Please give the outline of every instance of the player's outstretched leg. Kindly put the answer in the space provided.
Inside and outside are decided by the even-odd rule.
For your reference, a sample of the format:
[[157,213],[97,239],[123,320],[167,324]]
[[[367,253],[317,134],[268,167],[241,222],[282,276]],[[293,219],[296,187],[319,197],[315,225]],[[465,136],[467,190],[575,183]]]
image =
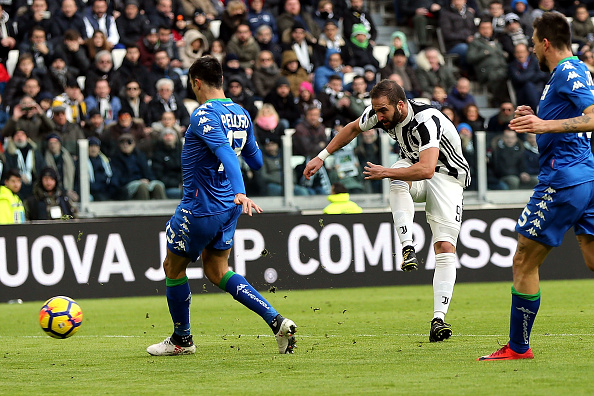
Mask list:
[[296,325],[292,320],[282,317],[268,302],[265,298],[250,285],[244,277],[232,271],[228,271],[223,277],[218,286],[229,293],[239,302],[262,317],[268,323],[274,334],[278,344],[280,354],[293,353],[296,341],[294,335],[296,331]]
[[491,354],[480,357],[476,360],[482,361],[489,360],[503,360],[530,359],[535,358],[529,345],[529,339],[531,331],[540,303],[540,290],[535,294],[525,294],[517,292],[512,285],[512,302],[510,322],[510,340],[508,344]]
[[190,330],[190,312],[191,294],[187,276],[180,279],[174,279],[166,278],[166,291],[168,304],[170,312],[174,325],[174,333],[163,341],[152,345],[147,348],[148,353],[155,356],[166,356],[186,354],[193,354],[196,350]]

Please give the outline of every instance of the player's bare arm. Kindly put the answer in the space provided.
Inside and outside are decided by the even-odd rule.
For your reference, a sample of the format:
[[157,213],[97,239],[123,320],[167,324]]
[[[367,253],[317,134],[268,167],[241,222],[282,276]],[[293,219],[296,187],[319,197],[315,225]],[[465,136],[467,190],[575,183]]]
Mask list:
[[553,120],[543,120],[533,114],[525,115],[513,119],[510,123],[510,128],[519,133],[533,133],[537,134],[550,133],[588,132],[594,130],[594,104],[585,109],[582,116],[567,119]]
[[362,131],[359,126],[359,118],[356,120],[348,124],[335,136],[320,154],[309,161],[304,170],[303,175],[309,180],[322,166],[325,159],[331,154],[343,147],[357,137]]
[[242,211],[250,216],[252,216],[254,210],[257,213],[262,213],[263,209],[260,207],[253,201],[244,194],[239,193],[235,195],[234,202],[237,205],[242,205],[243,208]]
[[364,169],[365,180],[380,180],[386,178],[407,181],[415,181],[429,179],[433,178],[439,155],[439,148],[435,147],[432,147],[420,152],[419,157],[419,161],[411,166],[406,168],[388,168],[368,162]]

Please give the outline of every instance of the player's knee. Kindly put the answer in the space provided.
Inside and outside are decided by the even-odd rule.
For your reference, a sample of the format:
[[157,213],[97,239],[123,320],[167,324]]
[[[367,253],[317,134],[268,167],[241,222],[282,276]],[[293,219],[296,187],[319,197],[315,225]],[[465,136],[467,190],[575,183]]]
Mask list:
[[456,249],[454,245],[451,242],[447,241],[436,241],[434,245],[434,250],[436,254],[445,253],[455,253]]

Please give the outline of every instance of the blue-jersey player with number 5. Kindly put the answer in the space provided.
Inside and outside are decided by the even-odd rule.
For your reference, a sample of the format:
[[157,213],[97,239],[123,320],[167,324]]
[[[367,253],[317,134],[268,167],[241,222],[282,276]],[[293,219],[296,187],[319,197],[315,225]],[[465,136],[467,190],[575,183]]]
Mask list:
[[222,87],[223,78],[221,65],[214,57],[206,56],[195,61],[189,70],[189,81],[200,105],[192,114],[190,126],[186,132],[182,153],[183,195],[181,202],[166,227],[167,253],[163,265],[166,277],[166,292],[169,309],[174,325],[174,333],[163,341],[146,348],[149,354],[158,356],[192,354],[196,351],[190,329],[190,310],[191,294],[186,271],[188,264],[201,256],[205,276],[213,283],[229,293],[238,301],[262,317],[268,324],[274,333],[280,353],[293,353],[296,327],[294,322],[281,316],[241,275],[229,270],[228,260],[238,219],[242,212],[251,216],[253,212],[261,213],[262,209],[245,195],[245,189],[237,156],[241,154],[250,168],[259,169],[262,165],[262,154],[256,143],[251,120],[248,112],[225,97]]
[[497,360],[530,359],[534,357],[529,342],[531,330],[540,305],[539,268],[552,248],[560,245],[566,232],[573,227],[587,266],[594,271],[594,159],[588,138],[584,132],[594,130],[594,86],[589,69],[571,51],[571,38],[570,27],[564,15],[550,11],[534,21],[534,50],[542,70],[551,71],[550,78],[541,96],[537,117],[529,106],[518,106],[515,118],[510,124],[510,128],[520,133],[536,132],[540,159],[539,183],[519,219],[516,228],[519,234],[517,249],[513,259],[513,280],[509,343],[492,354],[478,358],[478,360]]

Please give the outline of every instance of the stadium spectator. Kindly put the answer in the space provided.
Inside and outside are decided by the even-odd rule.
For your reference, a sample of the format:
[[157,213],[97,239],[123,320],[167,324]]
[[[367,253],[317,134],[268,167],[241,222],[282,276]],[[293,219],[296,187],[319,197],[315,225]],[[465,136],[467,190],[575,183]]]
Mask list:
[[334,49],[341,53],[342,56],[348,56],[346,49],[346,43],[339,30],[337,22],[333,20],[329,20],[323,28],[323,32],[320,36],[314,49],[315,53],[315,59],[319,62],[320,59],[324,59],[328,49]]
[[47,72],[54,52],[54,44],[46,40],[46,30],[40,26],[34,26],[31,30],[26,40],[19,41],[20,45],[18,47],[20,57],[27,53],[32,55],[34,63],[34,67],[36,71],[43,74]]
[[331,0],[320,0],[317,6],[316,10],[313,14],[313,19],[320,29],[323,30],[327,22],[333,22],[337,24],[339,19],[334,10],[334,6]]
[[[475,142],[474,131],[472,127],[468,123],[462,122],[457,125],[457,130],[459,134],[461,142],[462,153],[468,164],[471,172],[476,172],[477,166],[477,154],[475,148]],[[466,189],[473,190],[477,189],[476,177],[475,180],[471,180],[471,184]]]
[[158,137],[157,137],[150,133],[145,133],[144,124],[135,122],[130,113],[124,111],[120,111],[117,122],[107,126],[104,137],[110,144],[105,143],[105,151],[112,155],[117,152],[116,142],[118,142],[120,137],[125,134],[129,134],[134,137],[136,146],[148,159],[152,158],[153,149]]
[[136,123],[144,125],[148,122],[150,116],[147,98],[150,102],[150,98],[142,90],[138,81],[132,79],[124,86],[125,93],[121,98],[122,112],[128,112],[132,117]]
[[259,53],[252,77],[252,81],[254,88],[254,92],[257,97],[262,98],[266,96],[274,87],[276,81],[280,75],[280,70],[276,64],[272,52],[264,50]]
[[63,0],[60,11],[59,11],[52,17],[51,32],[52,38],[57,39],[64,36],[66,31],[71,29],[76,31],[83,39],[87,39],[86,27],[82,16],[78,12],[78,8],[76,2],[73,0]]
[[580,58],[584,63],[590,72],[590,74],[594,76],[594,52],[591,50],[585,50],[580,56]]
[[330,77],[335,75],[339,76],[342,82],[344,76],[344,72],[350,71],[353,69],[344,67],[341,53],[334,49],[327,49],[325,65],[317,67],[314,73],[314,90],[317,94],[321,92],[329,81]]
[[20,192],[22,184],[21,175],[17,169],[11,169],[6,172],[4,180],[4,185],[0,186],[0,224],[20,224],[25,223],[25,212],[23,203],[18,194]]
[[430,104],[437,109],[440,110],[444,107],[449,106],[449,104],[447,101],[447,94],[446,90],[442,87],[438,85],[436,85],[433,89],[433,95],[432,93]]
[[272,29],[267,25],[261,25],[257,30],[255,34],[255,38],[258,44],[261,51],[270,51],[273,55],[274,61],[278,67],[281,63],[282,49],[281,45],[274,41],[273,40],[273,33]]
[[321,32],[321,28],[316,24],[311,15],[302,8],[299,0],[286,0],[284,7],[284,12],[277,18],[278,34],[284,44],[288,44],[290,40],[291,31],[294,25],[297,23],[308,32],[309,32],[314,39],[320,36]]
[[24,95],[25,95],[24,88],[26,81],[32,78],[36,79],[40,90],[32,96],[35,97],[41,90],[41,81],[45,81],[43,74],[38,70],[36,70],[32,54],[28,53],[24,53],[20,55],[15,69],[13,75],[6,85],[3,93],[4,97],[8,100],[7,104],[12,107],[17,104]]
[[[371,130],[361,132],[357,140],[357,145],[354,149],[354,153],[357,157],[359,165],[359,171],[363,173],[363,167],[369,162],[377,164],[381,162],[381,150],[379,137],[377,129],[369,129]],[[382,184],[381,180],[364,180],[363,183],[364,192],[378,194],[382,192]]]
[[87,109],[97,109],[108,124],[117,120],[118,114],[122,107],[120,99],[116,96],[111,95],[111,89],[107,80],[105,79],[98,79],[95,83],[92,95],[85,98],[85,102],[87,105]]
[[45,164],[42,156],[40,152],[37,148],[37,144],[28,138],[27,134],[22,128],[9,135],[6,141],[5,153],[5,169],[17,169],[21,176],[22,184],[21,189],[18,194],[23,201],[33,194],[33,185],[37,180]]
[[116,154],[112,157],[111,165],[114,177],[112,182],[117,188],[117,197],[126,200],[131,200],[166,199],[165,187],[162,181],[156,180],[149,166],[147,159],[142,152],[137,149],[134,137],[130,134],[122,134],[118,140],[118,149]]
[[508,128],[509,122],[513,119],[514,115],[515,108],[511,102],[503,102],[499,107],[499,112],[491,117],[488,122],[487,127],[487,145],[489,145],[491,141],[495,136],[503,133]]
[[539,157],[540,157],[536,140],[536,134],[531,133],[527,133],[525,138],[524,145],[524,167],[525,171],[529,176],[529,180],[526,178],[522,179],[521,188],[532,188],[538,184],[539,164]]
[[386,79],[392,74],[398,74],[402,79],[404,90],[412,93],[413,97],[421,96],[422,90],[417,78],[415,71],[408,63],[408,60],[403,49],[399,49],[394,52],[394,55],[390,62],[386,64],[386,66],[380,70],[380,75],[381,79]]
[[221,21],[219,38],[225,43],[228,43],[232,36],[235,32],[239,25],[247,23],[247,8],[245,3],[241,0],[231,0],[226,2],[226,7],[221,17]]
[[[302,82],[309,81],[310,77],[306,70],[301,66],[296,54],[293,50],[283,51],[280,75],[284,77],[289,81],[291,92],[296,97],[299,93],[299,88]],[[319,73],[323,73],[319,68],[316,71],[320,70]]]
[[438,85],[444,88],[448,93],[456,84],[456,78],[451,67],[445,65],[443,57],[437,48],[429,47],[420,52],[416,58],[417,67],[416,71],[416,75],[422,95],[426,97],[430,97],[435,86]]
[[542,71],[539,66],[538,61],[535,55],[529,52],[528,47],[524,44],[519,44],[515,47],[513,59],[509,65],[509,78],[515,92],[516,96],[517,105],[528,105],[533,109],[537,109],[541,94],[549,78],[549,73]]
[[372,45],[375,45],[375,41],[377,37],[378,32],[375,24],[369,13],[363,8],[363,0],[351,0],[351,6],[345,14],[343,21],[343,37],[351,37],[354,25],[359,24],[363,24],[370,35],[369,39]]
[[137,43],[140,53],[140,63],[149,70],[151,68],[154,62],[155,52],[159,49],[160,45],[159,40],[159,28],[151,24],[145,28],[144,36],[140,38]]
[[272,105],[266,102],[259,111],[254,119],[254,131],[257,142],[262,146],[264,146],[266,139],[271,140],[276,142],[280,146],[282,146],[282,141],[281,136],[285,135],[285,129],[280,122],[280,117]]
[[314,46],[316,42],[315,38],[308,32],[306,30],[303,24],[296,22],[290,30],[290,33],[287,39],[283,41],[283,51],[294,50],[300,65],[302,67],[309,73],[313,72],[314,68],[318,65],[318,61],[316,58],[316,51],[314,51]]
[[113,175],[109,159],[105,154],[101,152],[101,142],[99,138],[93,137],[88,138],[89,145],[88,149],[89,161],[88,167],[89,171],[89,180],[91,199],[93,201],[107,201],[112,199],[113,189],[111,181]]
[[[280,147],[280,143],[276,140],[266,137],[259,145],[263,148],[262,153],[263,161],[263,165],[259,172],[260,178],[263,185],[263,191],[265,196],[279,196],[283,195],[284,186],[283,157],[283,153]],[[307,189],[296,184],[294,186],[294,195],[298,196],[303,195],[308,195]]]
[[330,204],[326,206],[323,210],[323,214],[347,214],[362,213],[362,208],[354,202],[350,200],[350,196],[349,191],[341,182],[336,182],[331,185],[331,192],[327,198]]
[[225,43],[221,40],[217,39],[212,42],[212,44],[210,47],[210,55],[214,57],[223,65],[225,64],[226,55],[227,55],[225,47]]
[[35,183],[34,194],[25,200],[25,212],[28,220],[56,220],[73,218],[75,214],[68,197],[62,190],[57,172],[52,167],[46,167],[41,172],[39,180]]
[[273,41],[278,43],[278,37],[277,33],[278,31],[275,17],[268,10],[264,9],[264,0],[251,0],[249,2],[248,23],[253,36],[255,36],[257,31],[259,27],[264,25],[268,26],[272,29],[273,35]]
[[234,102],[240,105],[247,110],[253,120],[254,119],[258,111],[252,94],[247,92],[244,87],[245,83],[241,76],[234,76],[228,83],[227,91],[225,91],[226,97],[230,99]]
[[[415,39],[420,49],[423,49],[431,45],[432,41],[432,37],[429,36],[427,26],[436,26],[440,10],[441,10],[442,6],[439,1],[431,0],[403,0],[400,5],[400,9],[403,17],[410,21],[412,24]],[[406,57],[410,56],[408,53]]]
[[168,79],[173,83],[174,89],[174,93],[181,98],[185,98],[185,89],[183,86],[180,75],[177,71],[174,70],[171,59],[165,50],[158,49],[155,53],[154,61],[155,62],[150,69],[149,76],[151,83],[148,93],[152,98],[156,93],[156,83],[162,79]]
[[290,128],[295,126],[295,124],[300,117],[299,109],[290,88],[290,84],[287,78],[282,75],[276,82],[275,89],[271,90],[268,95],[264,99],[263,103],[270,103],[277,111],[284,128]]
[[362,114],[366,107],[371,104],[371,99],[369,93],[366,88],[367,88],[364,77],[358,75],[353,78],[352,86],[352,94],[350,97],[350,104],[349,106],[351,114],[355,115]]
[[366,65],[363,70],[363,76],[366,82],[367,86],[367,90],[369,91],[376,85],[379,80],[378,79],[377,69],[372,65]]
[[397,49],[402,49],[405,53],[408,60],[409,65],[416,68],[416,62],[415,55],[411,53],[409,48],[408,43],[407,37],[405,33],[401,31],[396,31],[392,33],[391,38],[390,52],[389,53],[386,60],[386,65],[391,60],[394,54]]
[[538,6],[531,12],[531,16],[534,21],[537,18],[542,16],[546,12],[558,11],[566,15],[571,15],[571,13],[564,13],[560,8],[559,10],[554,0],[538,0]]
[[533,26],[532,7],[529,5],[527,0],[511,0],[511,12],[512,12],[519,16],[520,20],[521,27],[524,33],[527,37],[531,38],[533,33]]
[[[190,18],[194,17],[195,18],[197,14],[203,15],[205,19],[212,20],[217,19],[221,13],[217,9],[214,4],[211,0],[181,0],[181,3],[184,10],[185,16]],[[194,19],[194,23],[198,25],[204,22],[198,23]]]
[[[196,30],[200,32],[206,39],[210,46],[215,41],[215,37],[210,27],[210,24],[213,18],[207,15],[205,11],[199,7],[193,11],[189,13],[192,17],[192,22],[188,26],[188,30]],[[182,0],[184,7],[188,0]],[[198,0],[206,3],[209,0]]]
[[342,83],[342,79],[338,76],[331,76],[323,91],[318,94],[317,97],[321,103],[321,112],[323,120],[323,124],[327,127],[333,127],[337,122],[343,125],[355,119],[358,115],[351,112],[349,95],[344,92]]
[[449,0],[449,5],[443,8],[439,14],[439,26],[442,32],[447,53],[458,55],[458,65],[466,72],[469,68],[466,58],[469,43],[474,40],[474,35],[476,31],[476,27],[474,23],[474,15],[467,7],[466,0]]
[[[13,136],[17,131],[21,130],[26,131],[27,137],[37,144],[42,143],[47,135],[54,129],[54,124],[45,114],[38,104],[30,96],[24,96],[18,104],[12,109],[12,115],[2,131],[2,137],[8,137]],[[23,182],[26,183],[26,178],[21,171],[23,178]]]
[[180,58],[184,72],[188,70],[195,60],[203,56],[209,49],[209,43],[207,39],[199,30],[193,29],[189,29],[184,33],[183,39],[186,44],[179,52]]
[[499,37],[499,41],[506,56],[507,61],[510,62],[514,59],[513,57],[515,46],[519,44],[524,44],[528,46],[531,39],[525,35],[521,27],[519,17],[512,13],[510,13],[505,15],[505,24],[506,22],[504,33]]
[[51,62],[51,65],[46,76],[47,80],[47,85],[45,89],[53,95],[57,96],[65,92],[69,80],[76,80],[77,76],[69,68],[60,52],[55,53]]
[[[50,136],[54,135],[59,136],[60,144],[76,161],[78,158],[78,146],[77,141],[80,139],[85,139],[85,137],[81,127],[76,123],[68,121],[66,113],[67,112],[67,108],[63,106],[56,106],[52,108],[53,116],[52,120],[55,126],[55,127]],[[68,192],[71,186],[64,182],[64,186]]]
[[[247,74],[240,64],[239,59],[237,55],[233,53],[227,53],[225,57],[225,61],[222,65],[224,79],[223,80],[223,87],[225,91],[229,81],[233,78],[238,76],[242,78],[246,85],[246,88],[252,92],[253,92],[253,88],[251,84],[250,80]],[[188,86],[188,92],[192,89],[190,83]]]
[[82,39],[80,33],[73,29],[66,30],[63,35],[53,39],[56,40],[55,44],[54,55],[59,54],[66,63],[71,73],[75,74],[77,76],[86,76],[91,66],[91,62],[87,56],[83,46],[81,46]]
[[307,81],[303,81],[300,86],[299,89],[298,104],[301,118],[304,118],[307,111],[310,107],[316,107],[321,110],[322,105],[320,101],[316,98],[313,90],[313,86]]
[[48,10],[48,6],[46,0],[33,0],[31,3],[22,14],[17,12],[16,21],[18,30],[16,38],[19,42],[23,42],[28,39],[33,27],[38,26],[42,28],[45,33],[51,32],[52,18],[52,13]]
[[459,117],[456,112],[454,108],[449,105],[445,106],[443,106],[440,110],[456,127],[459,123]]
[[166,51],[169,57],[170,61],[170,66],[173,68],[181,68],[181,63],[177,44],[173,38],[172,29],[161,26],[158,29],[158,47],[155,51],[155,58],[158,51]]
[[[0,130],[1,132],[10,117],[7,106],[6,105],[3,101],[3,98],[1,94],[0,96]],[[1,180],[2,170],[0,167],[0,178]]]
[[105,35],[102,31],[98,30],[93,33],[84,43],[84,48],[86,52],[87,56],[92,63],[94,63],[97,52],[98,53],[101,51],[107,51],[111,52],[111,48],[109,47],[109,43]]
[[183,131],[179,124],[178,124],[174,113],[169,111],[163,113],[160,120],[151,124],[152,132],[152,137],[157,140],[165,129],[171,129],[175,130],[179,138],[183,137]]
[[114,74],[113,62],[111,53],[108,51],[101,51],[96,54],[95,60],[92,67],[87,73],[85,83],[85,91],[84,89],[85,96],[89,96],[93,95],[95,87],[97,81],[102,80],[106,80],[110,85]]
[[85,137],[89,138],[91,137],[104,138],[104,134],[106,127],[105,120],[101,114],[98,109],[90,109],[88,113],[88,121],[84,124],[83,130]]
[[116,24],[120,37],[119,41],[122,46],[123,44],[126,48],[133,45],[137,45],[138,41],[141,39],[149,24],[149,20],[145,14],[140,13],[139,4],[138,0],[125,0],[124,5],[124,9],[120,16],[116,20]]
[[92,37],[97,31],[101,31],[104,35],[107,41],[107,49],[110,50],[119,43],[120,37],[114,17],[108,9],[108,0],[94,0],[91,5],[85,8],[83,20],[85,25],[87,37]]
[[75,123],[79,125],[83,125],[87,118],[87,106],[84,100],[84,96],[76,79],[71,78],[67,82],[65,92],[51,99],[50,104],[51,107],[63,106],[66,110],[65,114],[68,122]]
[[140,52],[135,43],[126,47],[126,53],[119,68],[114,72],[111,78],[111,83],[112,91],[123,99],[125,94],[126,94],[125,89],[129,81],[134,80],[138,83],[143,92],[149,92],[152,88],[152,82],[146,68],[140,63]]
[[248,76],[252,76],[253,69],[260,49],[258,44],[252,35],[249,25],[242,23],[237,28],[227,44],[227,51],[230,53],[234,53],[238,55],[241,67],[245,70]]
[[458,115],[461,115],[462,109],[467,105],[472,103],[476,103],[474,98],[472,94],[470,94],[470,81],[464,77],[460,77],[456,83],[456,85],[448,94],[448,102],[455,110]]
[[326,145],[328,140],[327,136],[326,136],[324,124],[321,123],[321,113],[319,109],[315,107],[312,107],[306,112],[305,119],[296,126],[295,132],[292,136],[293,146],[293,155],[299,155],[311,158],[315,157]]
[[183,131],[185,131],[189,125],[190,121],[190,116],[181,98],[174,93],[173,88],[173,81],[169,79],[164,78],[157,81],[156,85],[157,93],[155,97],[149,103],[149,123],[160,120],[163,113],[167,111],[170,111],[174,113]]
[[506,25],[504,9],[503,4],[501,0],[490,0],[488,6],[488,8],[486,9],[482,18],[490,20],[492,25],[493,32],[493,36],[498,39],[504,34],[505,29]]
[[521,182],[529,183],[531,177],[525,172],[524,153],[523,155],[524,148],[522,143],[518,138],[516,132],[506,129],[500,139],[497,140],[493,149],[492,159],[495,176],[506,186],[505,190],[509,189],[513,190],[519,188]]
[[485,131],[485,119],[480,114],[479,109],[477,105],[473,103],[467,105],[462,109],[461,116],[461,122],[468,124],[471,129],[470,132],[472,133],[475,131]]
[[172,128],[166,128],[161,131],[161,137],[156,143],[151,164],[152,169],[156,179],[162,181],[164,185],[167,198],[172,199],[180,199],[182,195],[182,184],[183,186],[181,160],[182,144],[176,131]]
[[346,48],[349,55],[345,57],[348,61],[348,65],[354,68],[362,68],[368,65],[372,65],[377,68],[379,67],[379,63],[375,58],[373,54],[373,47],[369,40],[370,36],[366,28],[363,24],[355,24],[352,28],[350,39],[347,43]]
[[151,23],[155,24],[156,26],[163,27],[170,29],[173,27],[175,20],[175,15],[182,13],[176,8],[181,5],[176,2],[175,6],[172,0],[156,0],[154,9],[149,10],[145,10]]
[[571,23],[572,43],[577,43],[582,50],[586,45],[586,49],[591,49],[594,42],[594,24],[593,24],[588,11],[588,7],[583,3],[576,6],[574,15]]
[[47,138],[47,147],[44,153],[43,153],[46,166],[55,170],[58,176],[58,178],[64,191],[72,202],[78,202],[79,196],[75,189],[75,179],[77,176],[77,168],[75,164],[75,161],[68,151],[62,146],[62,141],[60,136],[56,134],[50,134]]
[[9,51],[13,49],[17,48],[16,34],[13,26],[13,21],[8,13],[4,9],[5,6],[0,2],[0,32],[2,32],[0,40],[0,60],[2,63],[6,63],[8,56]]

